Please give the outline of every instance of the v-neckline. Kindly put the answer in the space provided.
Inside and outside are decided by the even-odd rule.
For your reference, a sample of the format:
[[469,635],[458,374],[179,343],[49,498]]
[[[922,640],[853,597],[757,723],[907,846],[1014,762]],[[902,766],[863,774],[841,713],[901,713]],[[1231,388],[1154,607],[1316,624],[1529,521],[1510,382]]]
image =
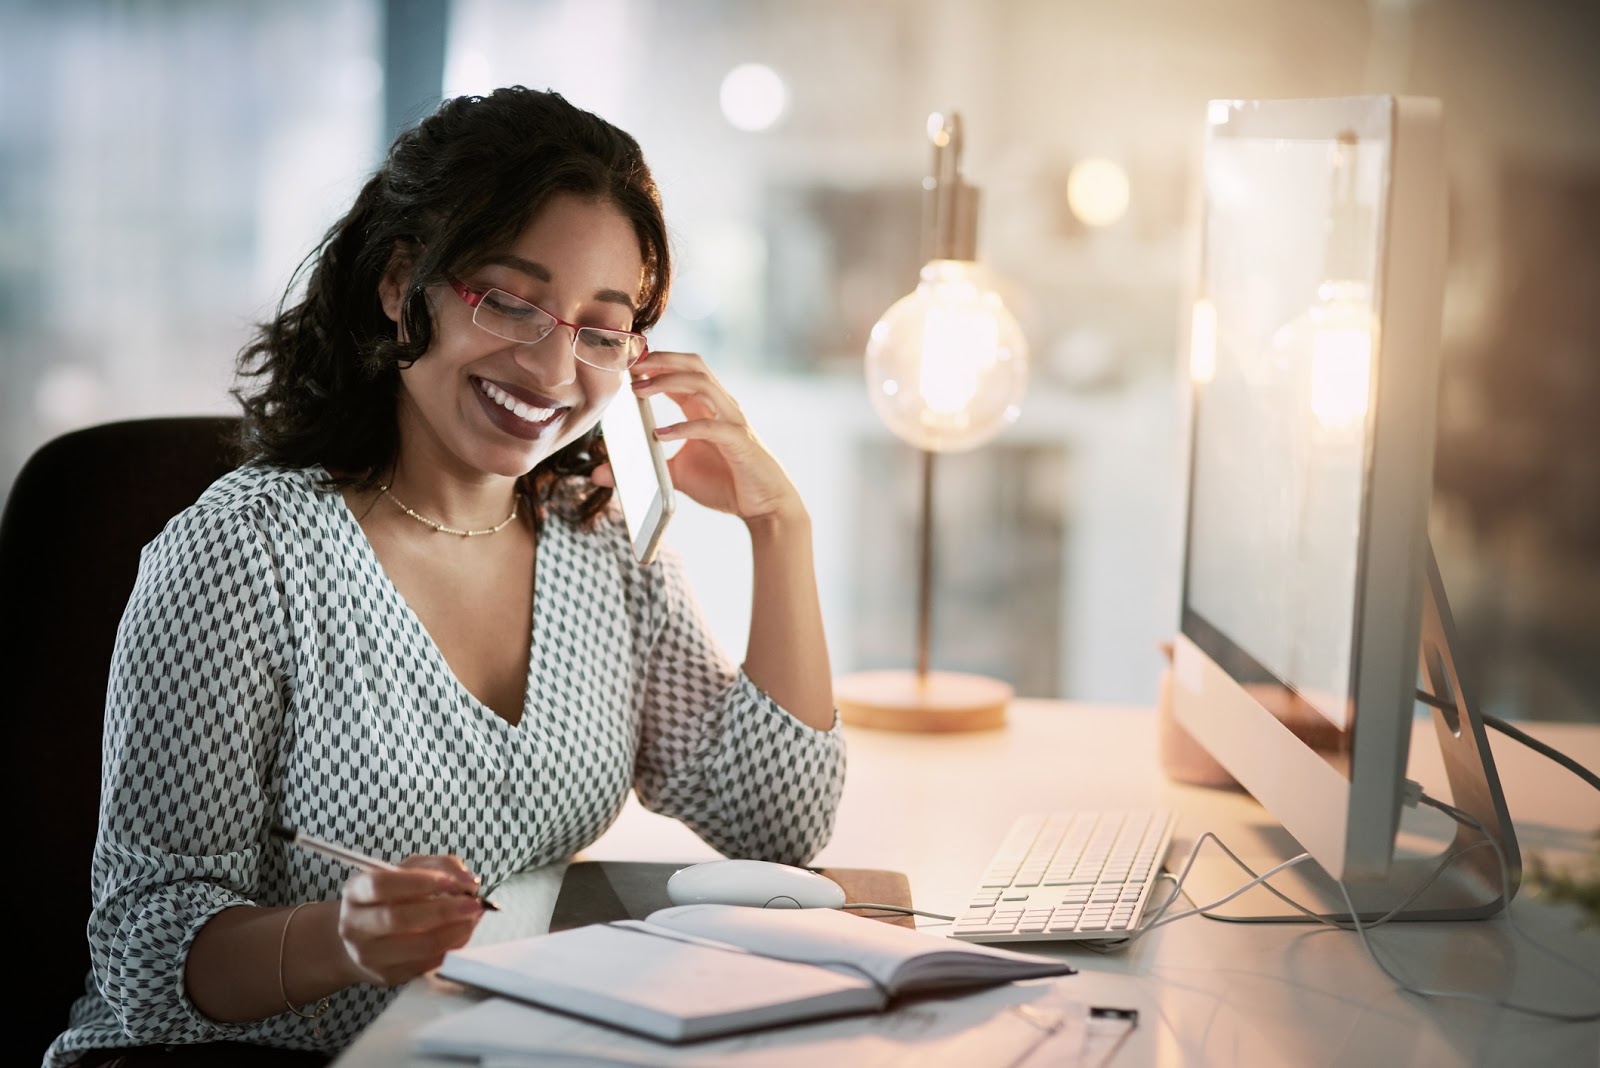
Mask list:
[[[538,671],[537,658],[539,645],[537,629],[542,616],[539,578],[546,541],[541,537],[535,538],[529,643],[521,712],[517,723],[513,724],[474,695],[459,678],[426,626],[394,582],[343,494],[336,491],[328,494],[331,505],[339,510],[350,525],[367,562],[381,578],[389,596],[399,605],[416,631],[426,643],[430,656],[461,697],[481,716],[488,716],[498,727],[517,732],[533,718],[533,681]],[[314,470],[326,476],[326,470],[318,466]]]

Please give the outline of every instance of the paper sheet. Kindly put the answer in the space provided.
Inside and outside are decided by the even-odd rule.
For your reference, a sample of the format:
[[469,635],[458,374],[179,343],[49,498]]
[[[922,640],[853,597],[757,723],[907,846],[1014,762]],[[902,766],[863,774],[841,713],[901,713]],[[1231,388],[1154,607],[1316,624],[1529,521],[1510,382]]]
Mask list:
[[[486,1068],[527,1068],[532,1065],[606,1065],[633,1068],[813,1068],[820,1064],[848,1064],[855,1068],[962,1068],[1097,1065],[1104,1057],[1084,1062],[1092,1017],[1090,1007],[1072,997],[1071,979],[1048,979],[1009,984],[958,997],[918,999],[883,1013],[802,1024],[673,1047],[505,999],[493,998],[428,1024],[418,1033],[419,1049],[435,1055],[480,1056]],[[1094,1046],[1106,1051],[1102,1033]]]

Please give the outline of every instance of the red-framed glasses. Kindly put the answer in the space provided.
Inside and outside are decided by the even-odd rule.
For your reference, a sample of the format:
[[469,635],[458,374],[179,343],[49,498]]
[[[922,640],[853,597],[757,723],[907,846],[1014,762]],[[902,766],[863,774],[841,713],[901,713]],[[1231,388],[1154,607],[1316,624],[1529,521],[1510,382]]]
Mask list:
[[646,336],[638,332],[583,326],[567,321],[523,299],[496,288],[481,290],[470,287],[454,277],[448,277],[449,286],[473,309],[473,321],[476,326],[502,339],[530,345],[544,339],[558,326],[568,327],[573,333],[573,354],[579,361],[601,370],[619,372],[630,367],[647,352]]

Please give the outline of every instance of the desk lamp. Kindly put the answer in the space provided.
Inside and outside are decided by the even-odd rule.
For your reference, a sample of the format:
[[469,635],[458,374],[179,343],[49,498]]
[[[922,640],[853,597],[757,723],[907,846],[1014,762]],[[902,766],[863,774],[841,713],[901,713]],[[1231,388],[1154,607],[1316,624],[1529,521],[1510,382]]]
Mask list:
[[1020,328],[976,261],[978,190],[961,176],[962,129],[959,115],[933,114],[928,123],[933,163],[924,185],[923,241],[927,258],[914,291],[895,302],[873,326],[865,352],[865,376],[873,408],[891,431],[921,452],[921,486],[918,549],[915,671],[865,671],[835,680],[835,697],[843,721],[864,726],[915,731],[960,731],[1001,726],[1013,691],[1007,682],[976,675],[930,670],[934,461],[937,453],[967,451],[986,443],[1017,418],[1027,376],[1027,345]]

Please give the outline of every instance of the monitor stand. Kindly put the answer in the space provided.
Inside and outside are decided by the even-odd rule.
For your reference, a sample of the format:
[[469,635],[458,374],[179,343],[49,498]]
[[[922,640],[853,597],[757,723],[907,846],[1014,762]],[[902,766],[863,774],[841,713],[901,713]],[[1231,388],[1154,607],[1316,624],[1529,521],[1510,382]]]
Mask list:
[[[1480,713],[1463,688],[1454,657],[1455,631],[1438,566],[1430,544],[1419,653],[1419,700],[1430,706],[1440,754],[1451,792],[1446,801],[1477,819],[1506,856],[1508,894],[1503,898],[1499,860],[1483,834],[1430,807],[1403,808],[1394,861],[1386,879],[1346,883],[1357,916],[1366,923],[1395,911],[1394,920],[1446,920],[1484,918],[1498,913],[1518,890],[1521,873],[1520,854]],[[1323,918],[1348,923],[1350,910],[1335,881],[1309,859],[1273,877],[1270,885]],[[1237,889],[1251,877],[1208,841],[1185,880],[1183,895],[1198,906],[1216,901]],[[1214,919],[1241,922],[1315,922],[1260,885],[1204,915]],[[1304,850],[1265,812],[1249,841],[1225,843],[1259,874]],[[1174,873],[1187,857],[1171,856]],[[1445,857],[1462,850],[1461,854],[1439,871]]]

